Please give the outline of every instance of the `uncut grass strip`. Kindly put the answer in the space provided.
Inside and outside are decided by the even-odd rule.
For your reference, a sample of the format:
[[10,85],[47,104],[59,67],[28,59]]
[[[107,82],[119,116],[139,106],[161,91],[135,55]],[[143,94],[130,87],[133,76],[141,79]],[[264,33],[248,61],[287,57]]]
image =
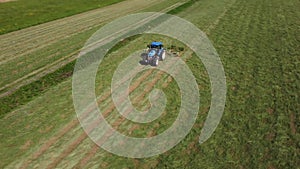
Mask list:
[[[1,94],[0,93],[0,98],[8,95],[15,91],[21,87],[34,81],[46,75],[47,74],[51,73],[69,63],[77,59],[77,52],[78,51],[74,52],[69,55],[63,57],[51,63],[46,66],[36,70],[18,79],[11,83],[7,84],[4,86],[0,88]],[[4,92],[2,91],[6,89],[9,88],[11,88],[10,89]]]
[[185,10],[189,7],[191,6],[196,2],[198,1],[195,0],[189,0],[185,2],[183,2],[177,7],[176,8],[169,11],[166,13],[173,15],[180,13],[180,12]]

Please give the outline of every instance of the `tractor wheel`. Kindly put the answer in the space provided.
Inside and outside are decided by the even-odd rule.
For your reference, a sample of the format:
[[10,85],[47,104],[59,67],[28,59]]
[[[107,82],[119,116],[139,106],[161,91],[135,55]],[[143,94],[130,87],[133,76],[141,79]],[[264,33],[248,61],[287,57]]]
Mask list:
[[146,65],[148,62],[147,56],[145,56],[143,57],[143,61]]
[[156,57],[153,61],[153,66],[158,66],[158,63],[159,61]]
[[162,61],[165,60],[166,54],[166,52],[164,51],[161,56],[161,59]]

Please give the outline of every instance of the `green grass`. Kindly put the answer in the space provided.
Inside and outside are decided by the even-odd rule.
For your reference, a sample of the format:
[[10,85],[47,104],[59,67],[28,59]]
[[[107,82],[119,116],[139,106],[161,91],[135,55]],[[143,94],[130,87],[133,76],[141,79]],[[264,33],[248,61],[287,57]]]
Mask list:
[[20,0],[4,3],[0,3],[0,26],[1,24],[0,30],[0,34],[2,34],[17,30],[31,26],[43,23],[57,19],[73,15],[79,13],[98,8],[106,6],[123,1],[124,0],[91,0],[87,1],[81,0],[68,0],[64,1],[52,0],[43,0],[42,4],[39,0]]
[[177,14],[185,10],[189,7],[193,5],[197,0],[190,0],[188,1],[174,9],[173,9],[166,13],[173,15]]
[[[295,0],[288,0],[283,3],[279,0],[270,1],[262,0],[242,1],[226,0],[203,0],[196,2],[192,5],[181,10],[178,15],[185,18],[194,23],[203,30],[209,30],[209,37],[219,53],[225,69],[228,89],[225,112],[220,124],[211,138],[202,145],[198,145],[198,138],[210,104],[210,89],[208,76],[200,60],[195,55],[186,61],[196,77],[200,89],[201,103],[198,119],[188,136],[175,147],[169,151],[161,155],[145,159],[131,159],[117,156],[100,149],[90,160],[86,167],[110,168],[266,168],[296,168],[299,161],[299,115],[300,104],[299,96],[300,80],[299,41],[298,24],[300,2]],[[74,117],[71,94],[71,81],[68,77],[66,80],[52,86],[43,94],[39,95],[30,102],[22,106],[17,106],[16,110],[0,120],[1,141],[0,168],[12,162],[16,164],[34,152],[63,126]],[[96,80],[96,92],[99,96],[110,86],[111,74],[121,60],[132,52],[145,46],[154,36],[141,36],[121,44],[115,48],[103,63]],[[171,124],[176,116],[176,108],[180,101],[176,96],[178,91],[176,84],[172,82],[164,91],[171,101],[167,108],[166,121],[161,119],[150,125],[141,126],[140,130],[133,131],[132,136],[144,136],[146,131],[155,130],[159,133]],[[39,158],[32,162],[31,166],[46,164],[79,135],[83,131],[76,128],[64,136]],[[76,162],[89,151],[93,144],[91,140],[87,139],[61,162],[58,167]],[[131,95],[132,99],[141,92],[151,76]],[[121,126],[120,130],[124,132],[134,124],[127,122]],[[29,139],[33,144],[26,149],[20,149]],[[118,112],[114,111],[108,119],[110,121],[118,117]],[[43,132],[47,126],[54,126],[46,133],[39,132],[40,127]],[[161,40],[171,43],[167,37]],[[108,101],[99,105],[104,108]],[[157,87],[166,79],[162,78]],[[213,23],[214,27],[208,27]]]
[[[228,89],[227,99],[225,112],[221,122],[213,137],[201,146],[194,145],[190,152],[185,154],[178,153],[184,151],[177,147],[166,154],[161,155],[158,167],[165,167],[176,168],[184,166],[192,168],[297,168],[299,152],[297,146],[299,139],[299,133],[293,133],[293,126],[298,129],[300,125],[290,118],[295,115],[300,107],[297,95],[299,88],[299,68],[299,51],[297,47],[298,42],[296,25],[299,14],[298,9],[300,5],[298,1],[287,1],[284,5],[279,1],[237,1],[220,20],[217,26],[211,32],[210,37],[218,51],[225,67]],[[182,16],[196,20],[198,15],[187,10]],[[202,4],[210,5],[203,0]],[[183,143],[188,142],[190,135]]]

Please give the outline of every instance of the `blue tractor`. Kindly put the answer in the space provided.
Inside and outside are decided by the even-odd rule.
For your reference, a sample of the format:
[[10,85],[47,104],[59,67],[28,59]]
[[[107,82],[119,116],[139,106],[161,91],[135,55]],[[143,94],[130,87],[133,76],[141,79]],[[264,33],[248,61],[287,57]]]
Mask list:
[[155,41],[153,42],[149,45],[147,45],[148,49],[147,47],[147,52],[144,58],[143,59],[145,63],[150,64],[154,66],[158,66],[158,61],[160,60],[164,60],[166,56],[166,52],[164,48],[163,47],[163,43],[161,42],[157,42]]

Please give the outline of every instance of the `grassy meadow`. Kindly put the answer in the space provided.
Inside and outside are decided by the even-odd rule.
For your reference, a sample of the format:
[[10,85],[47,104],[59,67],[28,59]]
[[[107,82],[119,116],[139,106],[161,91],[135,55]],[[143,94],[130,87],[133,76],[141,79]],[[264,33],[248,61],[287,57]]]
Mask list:
[[[155,88],[163,90],[168,101],[165,110],[160,118],[148,124],[140,124],[132,122],[120,116],[115,108],[110,95],[111,79],[119,63],[134,51],[144,49],[149,42],[155,40],[163,41],[166,47],[177,46],[185,49],[179,54],[192,71],[198,84],[201,99],[198,117],[194,126],[186,138],[168,152],[153,157],[142,159],[134,159],[116,156],[98,147],[84,132],[80,126],[74,110],[72,98],[72,76],[75,59],[71,56],[76,55],[87,39],[106,22],[97,22],[94,15],[92,24],[74,32],[72,28],[65,28],[67,36],[43,46],[47,41],[47,37],[41,38],[39,48],[10,60],[0,59],[1,92],[6,92],[5,84],[12,84],[21,78],[20,83],[28,79],[23,77],[35,77],[30,82],[0,98],[0,168],[193,168],[297,168],[300,163],[299,157],[300,153],[299,117],[300,103],[299,95],[300,87],[300,36],[299,32],[300,4],[299,0],[288,0],[283,2],[279,0],[193,0],[187,1],[172,0],[158,2],[140,7],[140,11],[158,11],[169,9],[165,12],[176,15],[190,21],[206,33],[219,54],[225,70],[227,86],[227,96],[224,114],[218,127],[210,139],[199,146],[198,139],[210,105],[211,95],[209,77],[204,66],[191,50],[177,40],[153,34],[142,35],[126,39],[115,46],[104,59],[98,70],[95,91],[97,95],[99,107],[107,121],[117,130],[129,136],[140,137],[149,137],[161,133],[172,124],[177,116],[180,105],[180,91],[174,79],[166,73],[153,69],[141,72],[131,83],[132,89],[130,96],[133,105],[142,110],[149,108],[148,96],[150,91]],[[68,10],[61,9],[60,14],[50,20],[89,10],[96,7],[93,0],[83,6],[76,5]],[[24,23],[13,26],[14,20],[6,21],[8,26],[1,26],[0,34],[48,21],[36,19],[29,24],[15,17]],[[14,4],[26,2],[21,0],[19,1],[0,4],[0,8],[6,6],[13,9]],[[60,59],[65,57],[64,64],[49,71],[51,63],[61,63]],[[38,77],[30,74],[39,69],[47,71]],[[118,1],[103,1],[103,6]],[[45,9],[52,7],[50,2],[43,5]],[[1,54],[13,57],[14,53],[5,52]],[[38,1],[32,1],[27,7],[34,4],[41,5]],[[51,18],[48,14],[42,17]],[[78,4],[82,1],[73,1]],[[134,12],[128,9],[128,13]],[[22,42],[19,47],[21,51]],[[175,4],[173,8],[168,8]]]

